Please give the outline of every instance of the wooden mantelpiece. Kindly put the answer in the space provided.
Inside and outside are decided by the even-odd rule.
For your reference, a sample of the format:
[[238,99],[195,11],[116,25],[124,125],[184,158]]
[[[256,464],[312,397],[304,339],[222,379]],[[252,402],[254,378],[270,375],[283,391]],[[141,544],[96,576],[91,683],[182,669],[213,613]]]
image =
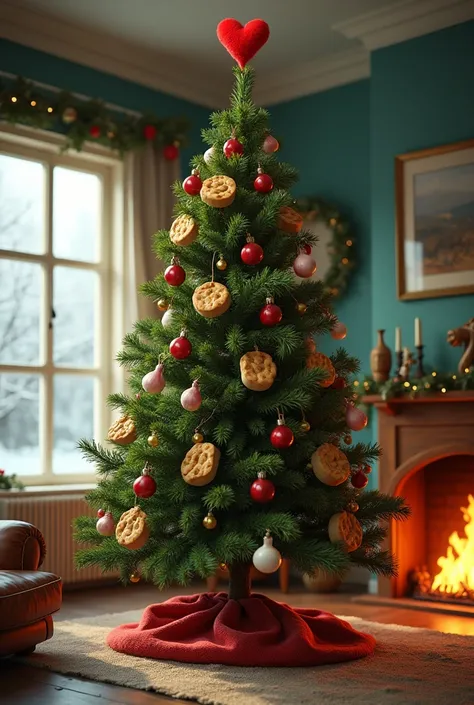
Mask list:
[[[443,479],[442,494],[449,496],[456,468],[464,462],[459,456],[468,456],[471,464],[474,458],[474,392],[454,391],[417,398],[402,397],[385,400],[375,395],[363,397],[364,403],[374,406],[377,411],[378,441],[382,449],[379,465],[379,488],[382,493],[403,495],[412,509],[412,517],[406,522],[391,522],[388,545],[397,556],[400,564],[399,577],[392,579],[379,579],[379,595],[390,597],[405,597],[407,588],[407,574],[415,565],[426,561],[428,541],[426,536],[428,519],[425,505],[426,479],[425,474],[433,468],[433,472],[439,472],[439,462],[446,463],[446,484]],[[466,481],[466,494],[474,491],[474,474],[469,472]]]
[[455,403],[474,403],[474,393],[470,391],[469,392],[461,391],[451,391],[449,392],[411,398],[407,397],[394,397],[387,400],[378,395],[367,395],[362,398],[363,403],[374,406],[375,408],[391,415],[395,415],[401,413],[403,405],[412,404]]

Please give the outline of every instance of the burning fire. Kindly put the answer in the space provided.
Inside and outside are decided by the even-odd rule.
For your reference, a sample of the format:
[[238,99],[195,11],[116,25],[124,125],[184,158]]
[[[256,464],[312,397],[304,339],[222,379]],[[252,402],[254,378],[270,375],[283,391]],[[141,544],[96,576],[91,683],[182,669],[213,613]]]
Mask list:
[[474,495],[468,495],[468,506],[460,508],[466,523],[465,530],[466,538],[460,537],[457,531],[453,532],[449,538],[449,544],[446,557],[441,556],[437,562],[441,569],[439,573],[434,577],[431,590],[455,596],[469,594],[474,592]]

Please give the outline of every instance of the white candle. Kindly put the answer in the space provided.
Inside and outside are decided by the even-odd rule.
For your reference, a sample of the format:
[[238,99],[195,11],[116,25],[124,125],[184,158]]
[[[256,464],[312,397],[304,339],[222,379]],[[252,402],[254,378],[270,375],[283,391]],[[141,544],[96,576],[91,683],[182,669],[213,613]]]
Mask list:
[[421,319],[417,317],[416,319],[415,317],[415,346],[421,346],[422,344],[422,334]]
[[401,327],[396,327],[395,332],[395,352],[399,353],[402,349],[401,338]]

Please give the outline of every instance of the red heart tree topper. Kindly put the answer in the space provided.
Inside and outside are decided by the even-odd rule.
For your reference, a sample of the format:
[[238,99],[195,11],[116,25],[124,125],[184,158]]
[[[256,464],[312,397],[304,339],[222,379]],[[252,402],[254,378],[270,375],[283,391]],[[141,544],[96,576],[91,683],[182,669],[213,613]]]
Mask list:
[[268,24],[260,19],[253,19],[244,26],[235,19],[228,18],[221,21],[217,28],[217,35],[219,40],[229,53],[236,61],[242,70],[249,60],[262,48],[267,41],[270,33]]

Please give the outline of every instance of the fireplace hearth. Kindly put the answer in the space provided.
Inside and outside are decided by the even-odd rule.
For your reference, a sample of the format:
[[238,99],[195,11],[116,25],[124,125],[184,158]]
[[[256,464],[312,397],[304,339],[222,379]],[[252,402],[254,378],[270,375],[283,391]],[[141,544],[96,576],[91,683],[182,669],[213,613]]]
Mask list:
[[387,546],[397,555],[400,573],[394,578],[378,578],[377,600],[414,604],[416,609],[457,609],[472,614],[474,607],[474,395],[468,392],[454,393],[415,399],[394,399],[387,402],[379,397],[366,397],[365,401],[373,405],[378,413],[378,439],[383,451],[379,467],[379,488],[383,493],[403,495],[412,510],[412,516],[405,522],[391,522]]

